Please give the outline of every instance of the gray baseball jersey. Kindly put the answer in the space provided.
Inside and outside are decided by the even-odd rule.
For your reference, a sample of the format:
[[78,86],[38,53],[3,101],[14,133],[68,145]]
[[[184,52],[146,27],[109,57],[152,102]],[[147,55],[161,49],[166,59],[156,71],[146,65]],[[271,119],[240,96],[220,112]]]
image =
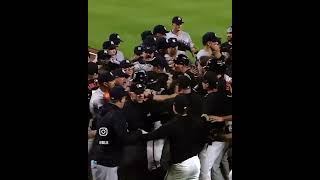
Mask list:
[[203,56],[211,56],[211,54],[207,51],[205,49],[201,49],[197,54],[196,56],[197,60],[201,60],[199,59]]
[[[117,52],[115,56],[113,58],[112,56],[110,60],[112,63],[119,64],[120,64],[121,61],[125,60],[124,55],[120,50],[117,50]],[[104,52],[107,53],[107,51]]]
[[189,48],[193,48],[194,47],[194,43],[192,41],[190,35],[186,32],[182,31],[178,34],[180,35],[177,35],[173,33],[172,32],[171,30],[170,32],[166,34],[166,37],[167,39],[172,38],[177,38],[177,40],[182,42],[187,45],[191,47]]

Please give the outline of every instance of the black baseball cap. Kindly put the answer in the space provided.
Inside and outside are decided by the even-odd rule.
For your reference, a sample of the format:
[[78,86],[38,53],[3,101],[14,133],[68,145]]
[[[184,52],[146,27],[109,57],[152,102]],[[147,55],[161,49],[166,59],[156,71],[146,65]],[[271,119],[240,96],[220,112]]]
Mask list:
[[187,56],[183,54],[179,54],[176,60],[174,60],[174,63],[180,65],[184,65],[188,66],[190,61]]
[[135,83],[137,84],[132,84],[134,85],[130,86],[130,91],[133,92],[138,95],[144,93],[145,89],[146,88],[144,84],[140,83]]
[[98,65],[97,64],[93,62],[89,62],[88,65],[88,73],[89,75],[93,75],[97,73],[98,73]]
[[151,61],[147,61],[147,64],[149,64],[153,66],[154,67],[160,67],[159,60],[155,60],[158,59],[156,57]]
[[147,71],[147,84],[153,84],[158,82],[158,78],[159,76],[157,75],[159,74],[153,71],[149,71],[148,73]]
[[156,46],[156,37],[153,35],[148,35],[143,41],[143,46]]
[[124,42],[120,39],[120,37],[118,33],[112,33],[111,35],[110,33],[109,40],[109,41],[113,41],[117,46],[118,44],[119,46],[120,42]]
[[136,46],[134,49],[134,54],[139,55],[140,56],[144,51],[143,46],[139,45],[140,46]]
[[147,79],[147,76],[145,71],[144,70],[140,70],[140,71],[135,72],[133,76],[133,82],[139,83],[137,82],[144,83],[145,83]]
[[114,80],[115,79],[114,75],[110,72],[104,72],[106,73],[99,74],[98,78],[98,82],[101,84],[105,82],[109,82]]
[[181,17],[179,16],[175,16],[174,18],[173,16],[172,23],[176,23],[174,24],[180,25],[184,23]]
[[99,61],[100,60],[104,60],[108,59],[108,54],[103,51],[105,50],[102,50],[98,52],[97,55],[97,60]]
[[167,49],[168,47],[167,39],[163,37],[161,37],[157,39],[156,43],[156,47],[158,50],[163,49]]
[[153,30],[153,34],[156,35],[158,33],[162,34],[163,35],[164,35],[170,31],[167,31],[166,27],[162,25],[156,25]]
[[208,32],[204,34],[202,38],[202,42],[204,46],[205,44],[206,46],[207,42],[211,41],[212,42],[218,42],[219,44],[221,43],[221,39],[219,37],[218,38],[214,32]]
[[129,60],[124,60],[120,62],[120,68],[128,68],[134,66]]
[[117,48],[116,47],[116,46],[115,42],[111,41],[105,41],[103,44],[103,49],[108,49],[109,50]]
[[128,92],[126,91],[125,90],[122,86],[116,86],[112,88],[109,93],[110,95],[111,100],[120,100],[124,97],[128,96]]
[[171,38],[167,39],[167,42],[168,46],[173,48],[178,46],[179,44],[178,40],[176,39],[178,38]]
[[152,54],[153,52],[154,54],[154,48],[150,46],[145,46],[147,47],[144,47],[143,51],[146,53]]
[[182,114],[186,112],[186,110],[190,108],[191,107],[191,103],[188,99],[186,95],[177,95],[174,100],[175,111],[179,113],[180,114]]
[[149,30],[145,30],[147,31],[143,31],[141,34],[141,38],[143,42],[147,36],[152,35],[153,35],[151,31]]
[[188,77],[184,75],[178,75],[178,77],[176,81],[176,85],[178,85],[180,89],[186,89],[191,87],[191,79]]
[[124,72],[123,71],[122,69],[117,69],[113,71],[112,74],[113,74],[115,78],[122,77],[127,78],[130,76]]
[[217,83],[218,79],[217,78],[217,74],[215,72],[211,71],[207,71],[204,75],[202,81],[203,82],[205,82],[213,85]]

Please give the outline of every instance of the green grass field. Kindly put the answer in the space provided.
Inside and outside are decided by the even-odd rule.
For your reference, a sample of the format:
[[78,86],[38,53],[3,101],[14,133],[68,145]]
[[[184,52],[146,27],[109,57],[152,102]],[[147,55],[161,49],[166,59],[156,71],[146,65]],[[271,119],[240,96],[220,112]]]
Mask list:
[[102,44],[108,37],[110,33],[117,32],[124,42],[120,45],[120,50],[122,50],[126,58],[133,56],[133,47],[141,43],[141,39],[140,35],[143,30],[153,30],[153,27],[158,24],[162,24],[166,26],[168,30],[171,29],[171,21],[172,17],[178,15],[182,17],[184,22],[182,29],[190,34],[193,41],[198,49],[202,49],[201,37],[205,32],[212,31],[218,34],[224,42],[226,39],[226,30],[232,23],[232,0],[163,0],[159,1],[143,0],[89,0],[88,3],[89,8],[88,11],[88,33],[88,46],[93,48],[100,49],[102,48]]

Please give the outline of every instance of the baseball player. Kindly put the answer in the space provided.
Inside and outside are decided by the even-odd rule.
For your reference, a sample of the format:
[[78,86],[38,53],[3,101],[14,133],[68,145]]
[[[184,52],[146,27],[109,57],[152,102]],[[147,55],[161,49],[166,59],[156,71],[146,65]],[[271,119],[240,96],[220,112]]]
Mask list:
[[[193,43],[189,34],[181,29],[183,23],[184,23],[181,17],[180,16],[176,16],[172,18],[172,27],[173,27],[171,31],[165,35],[167,39],[171,38],[175,38],[180,42],[185,45],[191,50],[192,54],[193,54],[197,51],[195,47],[194,48],[194,43]],[[180,48],[181,53],[186,54],[186,50],[188,49],[182,48]]]
[[166,33],[169,33],[169,31],[167,31],[166,27],[162,25],[156,25],[153,30],[153,35],[155,35],[157,37],[166,37]]
[[213,55],[213,51],[215,51],[215,46],[217,46],[219,45],[221,41],[220,38],[218,38],[214,32],[206,32],[202,37],[202,41],[204,48],[199,51],[196,56],[198,62],[202,56],[207,56],[211,57]]
[[230,26],[227,30],[227,42],[223,43],[221,46],[222,51],[223,51],[227,52],[232,51],[232,26]]
[[93,149],[91,157],[92,159],[92,173],[96,180],[118,180],[118,168],[120,164],[120,160],[122,156],[122,149],[125,144],[135,143],[135,139],[133,135],[129,135],[127,129],[127,125],[125,117],[122,110],[126,101],[128,93],[122,86],[116,86],[110,90],[110,96],[111,98],[109,104],[110,108],[109,112],[104,115],[97,123],[97,135],[95,141],[95,145]]
[[202,145],[203,147],[201,133],[197,133],[202,131],[202,127],[200,123],[192,119],[191,112],[191,106],[190,102],[186,96],[182,95],[176,96],[174,101],[173,110],[176,114],[175,119],[165,124],[154,131],[150,133],[142,135],[142,140],[146,141],[168,137],[170,144],[170,167],[164,180],[172,180],[183,179],[198,180],[200,171],[200,162],[197,155],[201,150]]
[[[223,151],[225,147],[225,143],[221,136],[224,134],[225,128],[225,122],[217,122],[212,124],[210,123],[207,124],[207,130],[209,134],[207,143],[199,155],[201,164],[200,176],[199,180],[211,180],[211,178],[217,180],[224,180],[220,168],[221,158],[218,157],[224,153]],[[204,74],[203,80],[203,84],[202,82],[203,89],[207,90],[207,94],[204,98],[203,105],[203,113],[210,115],[221,116],[229,115],[226,109],[227,103],[227,96],[222,92],[218,91],[218,81],[217,76],[213,71],[209,71]]]
[[109,35],[109,41],[113,41],[115,43],[117,52],[116,51],[116,56],[117,64],[119,61],[119,63],[124,60],[125,60],[125,58],[123,52],[120,51],[119,48],[121,42],[123,42],[120,38],[120,37],[118,33],[113,33]]

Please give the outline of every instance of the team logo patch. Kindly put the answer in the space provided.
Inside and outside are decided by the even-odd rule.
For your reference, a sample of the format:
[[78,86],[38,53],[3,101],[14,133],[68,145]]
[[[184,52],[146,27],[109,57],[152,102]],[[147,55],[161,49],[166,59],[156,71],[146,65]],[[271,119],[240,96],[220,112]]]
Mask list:
[[99,135],[102,136],[107,136],[108,132],[108,129],[106,127],[103,127],[99,128]]

